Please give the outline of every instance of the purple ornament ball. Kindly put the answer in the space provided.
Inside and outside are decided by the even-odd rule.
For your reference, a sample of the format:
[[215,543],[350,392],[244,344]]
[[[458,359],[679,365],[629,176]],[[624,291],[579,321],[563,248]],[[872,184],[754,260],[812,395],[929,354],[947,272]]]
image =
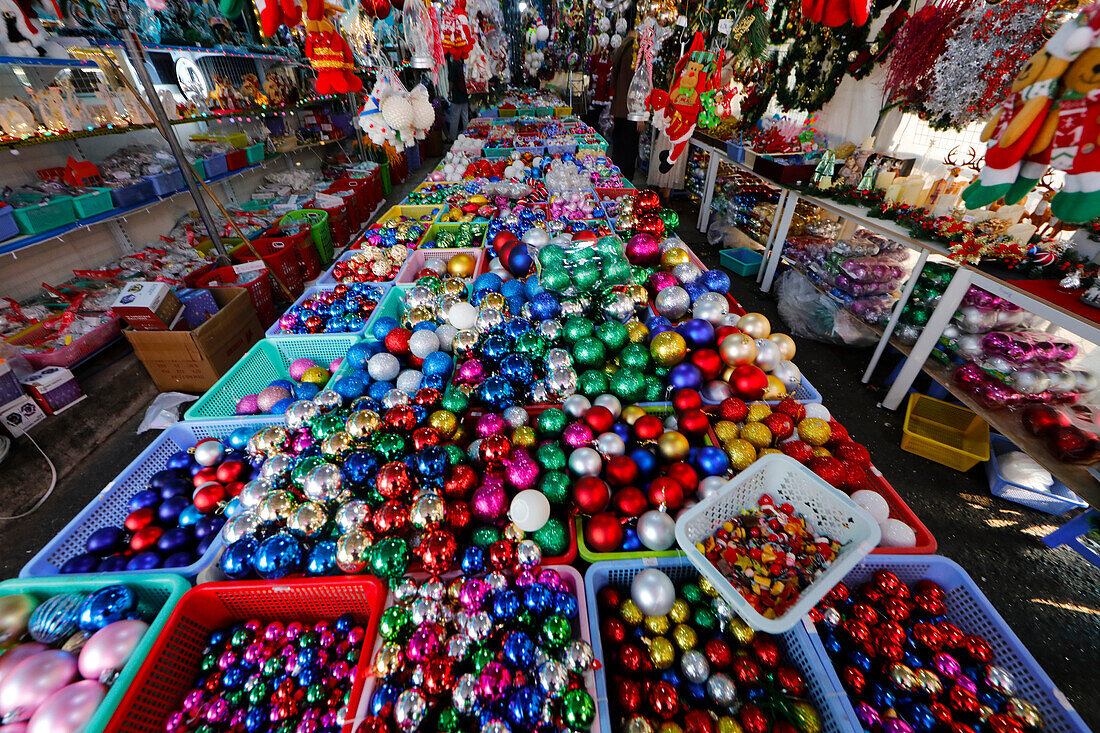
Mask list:
[[254,394],[249,394],[241,398],[238,402],[236,408],[236,414],[241,415],[252,415],[259,414],[260,410],[258,402],[258,396]]

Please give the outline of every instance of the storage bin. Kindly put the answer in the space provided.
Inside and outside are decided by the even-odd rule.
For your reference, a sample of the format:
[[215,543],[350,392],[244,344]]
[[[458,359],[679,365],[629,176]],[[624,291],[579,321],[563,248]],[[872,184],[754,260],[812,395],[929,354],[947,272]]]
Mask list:
[[1033,489],[1008,480],[1001,474],[999,460],[1002,455],[1019,449],[1010,440],[1000,435],[992,434],[990,438],[990,452],[989,459],[985,464],[985,469],[990,486],[990,490],[993,495],[1046,513],[1059,515],[1076,508],[1089,506],[1087,502],[1083,500],[1056,478],[1053,485],[1046,491]]
[[14,218],[14,210],[11,206],[4,204],[0,204],[0,240],[6,240],[19,234],[19,228]]
[[910,395],[903,424],[902,449],[929,459],[960,471],[971,470],[978,462],[989,460],[989,427],[987,423],[968,409],[915,393]]
[[111,189],[111,196],[116,208],[128,208],[138,206],[153,201],[157,198],[152,182],[146,179],[124,187]]
[[165,196],[178,191],[185,187],[184,178],[181,170],[177,168],[173,170],[144,177],[153,184],[154,193],[158,196]]
[[264,143],[260,142],[249,146],[244,149],[246,156],[246,160],[248,165],[259,163],[265,159]]
[[[697,581],[699,572],[683,557],[669,557],[632,560],[598,562],[589,567],[585,575],[585,593],[594,654],[600,665],[596,672],[598,719],[604,723],[604,730],[616,730],[611,714],[607,676],[609,661],[602,645],[601,622],[596,599],[599,591],[606,586],[613,586],[628,594],[632,580],[644,568],[655,567],[661,570],[676,584]],[[822,733],[853,733],[864,729],[852,710],[840,700],[844,695],[838,684],[829,677],[810,635],[801,624],[775,637],[780,650],[801,673],[805,682],[806,696],[820,715]]]
[[720,250],[720,262],[723,267],[737,275],[748,277],[756,275],[760,269],[763,259],[763,254],[758,251],[746,248]]
[[411,253],[394,281],[399,284],[412,284],[416,282],[416,274],[430,261],[441,261],[444,267],[451,257],[461,254],[467,254],[473,256],[475,260],[474,273],[471,278],[461,278],[463,282],[472,283],[476,277],[487,272],[488,266],[484,249],[464,248],[462,249],[418,249]]
[[[244,427],[259,429],[284,422],[282,416],[257,416],[195,423],[179,423],[165,430],[123,470],[77,515],[20,570],[19,578],[56,576],[60,579],[82,577],[77,575],[58,575],[65,562],[85,551],[85,542],[92,533],[106,526],[121,526],[130,512],[128,504],[133,496],[147,488],[150,478],[156,473],[165,469],[168,458],[180,450],[186,450],[203,438],[226,438],[236,429]],[[173,574],[192,578],[213,561],[223,544],[220,536],[199,560],[189,566],[171,569]],[[167,572],[161,569],[128,571],[118,574],[127,578],[141,578]]]
[[205,163],[205,159],[198,159],[191,162],[191,166],[199,180],[205,180],[207,176]]
[[113,210],[114,206],[110,189],[102,187],[97,187],[92,192],[72,197],[74,209],[78,219],[90,218]]
[[[67,345],[43,352],[27,352],[23,355],[34,370],[39,370],[49,366],[72,367],[121,336],[121,318],[110,312],[108,321]],[[40,329],[49,328],[56,319],[61,319],[60,315],[31,327],[8,339],[9,343],[19,345],[39,340],[42,334]]]
[[[289,580],[206,583],[192,589],[180,599],[126,692],[107,730],[129,733],[163,733],[166,719],[181,703],[200,671],[199,666],[209,635],[214,630],[250,620],[312,623],[323,620],[331,621],[348,613],[365,631],[348,693],[348,710],[356,710],[373,663],[372,653],[379,619],[387,597],[386,587],[376,577],[302,578]],[[340,732],[351,733],[355,723],[354,715],[348,715]]]
[[297,223],[309,226],[310,235],[320,257],[322,265],[331,262],[334,257],[334,246],[328,220],[327,212],[315,209],[302,209],[286,215],[278,221],[281,227],[288,222]]
[[130,684],[147,657],[178,602],[189,589],[191,585],[180,576],[163,572],[136,577],[125,574],[68,575],[60,578],[14,579],[0,583],[0,597],[15,594],[29,594],[40,602],[64,593],[95,591],[110,585],[123,584],[136,594],[140,616],[148,622],[148,629],[134,648],[129,659],[118,673],[96,711],[81,730],[85,733],[99,733],[105,729]]
[[[919,556],[875,555],[866,558],[842,579],[849,588],[855,588],[868,581],[876,570],[888,570],[909,586],[925,578],[936,583],[946,592],[944,620],[957,626],[963,633],[981,636],[989,643],[993,653],[992,664],[1005,670],[1014,683],[1014,696],[1030,702],[1038,708],[1044,733],[1087,733],[1089,729],[1075,710],[966,572],[952,560],[934,555]],[[831,685],[840,692],[836,700],[854,715],[853,704],[845,690],[813,624],[807,624],[812,647]],[[850,730],[863,730],[858,725]]]
[[421,166],[421,159],[419,147],[415,144],[406,147],[405,152],[407,160],[408,169],[410,172],[419,169]]
[[227,171],[234,171],[243,168],[248,165],[247,154],[244,149],[237,149],[226,154],[226,161]]
[[[261,325],[266,327],[276,319],[276,313],[271,288],[271,281],[266,270],[257,270],[242,282],[236,282],[237,276],[233,268],[228,266],[213,269],[205,275],[197,279],[196,286],[205,288],[234,287],[245,288],[249,294]],[[227,283],[215,285],[214,282]]]
[[558,117],[564,117],[568,116],[572,114],[572,107],[568,106],[557,106],[553,108],[554,115]]
[[17,194],[8,198],[8,204],[19,203],[26,204],[13,210],[13,217],[21,234],[38,234],[74,223],[77,217],[71,196],[54,196],[50,200],[37,203],[44,197]]
[[223,153],[210,156],[206,158],[204,163],[206,176],[208,180],[226,174],[228,171],[226,154]]
[[298,259],[297,249],[292,237],[263,237],[251,240],[252,247],[242,244],[230,251],[231,257],[240,263],[253,262],[259,257],[273,274],[272,294],[284,299],[287,295],[274,278],[278,278],[288,290],[291,298],[297,297],[304,290],[304,281]]
[[[332,291],[335,286],[334,284],[326,284],[308,287],[292,306],[292,308],[300,306],[303,302],[327,291]],[[265,336],[269,339],[278,339],[292,337],[302,337],[298,334],[282,333],[278,320],[267,329]],[[368,317],[365,321],[362,329],[341,333],[330,333],[324,332],[310,335],[315,338],[329,338],[335,336],[344,336],[348,335],[363,336],[367,330]],[[392,285],[387,283],[370,283],[371,286],[379,288],[382,292],[376,307],[380,307]]]
[[236,405],[241,398],[249,394],[256,394],[275,380],[290,379],[288,369],[291,362],[298,358],[309,358],[319,365],[327,369],[332,362],[345,356],[349,347],[360,340],[358,336],[345,334],[324,339],[320,339],[309,336],[290,336],[274,340],[263,340],[254,345],[244,357],[195,403],[184,413],[187,421],[218,420],[236,415]]

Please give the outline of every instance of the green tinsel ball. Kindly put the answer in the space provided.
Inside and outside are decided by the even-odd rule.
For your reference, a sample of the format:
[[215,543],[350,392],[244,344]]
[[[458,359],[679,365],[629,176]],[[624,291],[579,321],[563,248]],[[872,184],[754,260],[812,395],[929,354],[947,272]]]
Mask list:
[[[596,262],[591,260],[575,264],[572,274],[572,279],[578,289],[584,292],[592,290],[601,279],[601,270],[600,265]],[[549,289],[549,285],[543,285]]]
[[633,403],[642,401],[645,394],[646,379],[642,373],[632,369],[621,368],[610,377],[609,387],[613,395],[626,402]]
[[632,369],[637,371],[644,372],[650,362],[650,352],[648,348],[640,344],[628,344],[622,350],[619,356],[620,367]]
[[547,290],[553,292],[563,292],[569,287],[570,281],[570,277],[564,268],[558,265],[544,266],[539,276],[539,283]]
[[576,368],[581,369],[592,369],[602,366],[606,358],[606,350],[603,343],[595,337],[586,337],[573,344],[572,353]]
[[665,386],[662,378],[651,375],[645,375],[644,401],[649,402],[657,402],[664,401]]
[[544,557],[558,557],[564,555],[569,547],[569,534],[563,520],[551,517],[543,527],[533,533],[531,537],[541,549]]
[[557,408],[549,408],[540,413],[536,419],[535,426],[541,438],[552,438],[560,435],[568,423],[568,419],[562,410]]
[[569,477],[566,473],[559,471],[551,471],[544,474],[540,482],[539,489],[546,497],[551,504],[563,504],[568,500],[572,483]]
[[[544,268],[562,265],[565,259],[565,251],[560,245],[552,244],[547,244],[540,249],[538,255],[539,262]],[[540,276],[540,283],[542,281]]]
[[551,471],[560,471],[564,469],[566,465],[566,457],[563,449],[555,443],[549,443],[539,447],[536,451],[536,461],[544,470]]
[[562,335],[566,342],[571,344],[575,343],[585,337],[592,336],[595,330],[594,324],[590,319],[579,316],[569,316],[563,325],[562,331]]
[[606,375],[601,371],[594,369],[590,369],[578,376],[577,385],[577,391],[582,394],[588,397],[595,397],[608,392],[609,381]]
[[595,335],[607,348],[612,353],[616,353],[621,350],[628,339],[628,333],[625,325],[617,321],[606,321],[596,328]]

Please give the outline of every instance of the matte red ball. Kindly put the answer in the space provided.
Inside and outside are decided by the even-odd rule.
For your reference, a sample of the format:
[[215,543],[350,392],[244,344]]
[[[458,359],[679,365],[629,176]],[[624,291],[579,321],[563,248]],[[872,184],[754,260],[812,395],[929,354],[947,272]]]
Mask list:
[[813,452],[813,448],[808,444],[799,440],[795,440],[780,444],[779,449],[788,456],[804,464],[814,457]]
[[163,529],[155,525],[148,525],[135,532],[131,539],[130,544],[131,549],[136,552],[141,552],[153,548],[163,533]]
[[230,459],[222,462],[216,469],[216,480],[223,484],[227,484],[239,480],[246,469],[246,464],[242,461],[234,459]]
[[613,413],[606,407],[599,404],[588,409],[585,413],[583,418],[585,423],[597,434],[604,433],[612,430],[615,420]]
[[637,465],[631,457],[621,455],[619,456],[613,456],[607,463],[604,473],[608,483],[613,486],[618,487],[628,486],[637,482],[639,474]]
[[629,486],[619,490],[612,496],[611,503],[612,508],[619,516],[632,518],[639,516],[649,508],[647,496],[637,487]]
[[128,515],[124,522],[125,528],[132,532],[136,532],[152,523],[155,517],[155,510],[151,507],[146,507],[135,510]]
[[746,400],[758,400],[763,397],[768,387],[767,376],[763,370],[753,364],[743,364],[734,369],[729,379],[729,383],[736,396]]
[[227,496],[224,486],[217,482],[212,481],[205,484],[200,487],[194,492],[192,500],[194,505],[201,513],[206,514],[210,513],[218,508],[221,503],[226,500]]
[[665,470],[665,475],[677,481],[683,488],[686,495],[690,495],[694,493],[698,486],[699,481],[698,474],[692,466],[686,463],[679,462],[669,465]]
[[764,417],[761,421],[771,432],[777,441],[782,441],[794,434],[795,424],[792,418],[785,414],[778,412],[774,412]]
[[861,444],[850,440],[837,445],[832,451],[833,455],[839,459],[852,462],[866,469],[870,467],[871,463],[870,455],[868,449]]
[[806,417],[806,409],[804,405],[796,400],[789,397],[783,399],[773,407],[773,412],[778,412],[788,415],[796,424]]
[[675,511],[683,505],[684,497],[684,491],[682,485],[674,479],[666,477],[658,477],[651,482],[647,489],[647,497],[651,506],[656,508],[663,504],[667,511]]
[[741,333],[740,329],[731,325],[722,325],[715,328],[715,343],[720,345],[726,336],[727,336]]
[[707,434],[710,428],[710,422],[708,416],[701,410],[696,408],[687,410],[681,413],[678,418],[678,423],[680,431],[690,438],[699,438]]
[[217,469],[211,466],[199,469],[192,477],[193,485],[196,488],[209,482],[217,480]]
[[230,498],[238,496],[243,489],[245,485],[242,481],[233,481],[225,484],[226,493]]
[[698,391],[687,388],[679,388],[673,395],[671,401],[674,408],[678,413],[690,410],[702,408],[702,399]]
[[604,512],[592,516],[584,524],[585,543],[595,551],[603,553],[618,551],[621,547],[623,540],[623,529],[618,519],[613,513]]
[[633,426],[634,432],[638,439],[644,441],[651,440],[655,440],[663,434],[664,430],[664,426],[662,420],[654,415],[644,415],[636,420]]
[[384,340],[384,344],[387,351],[395,355],[402,356],[409,354],[409,340],[412,332],[407,329],[399,327],[391,330],[386,336]]
[[516,234],[506,229],[501,231],[492,239],[492,246],[499,251],[501,247],[510,242],[513,242],[517,240]]
[[611,498],[611,493],[607,484],[599,478],[594,476],[585,476],[576,481],[573,488],[573,499],[579,510],[585,514],[596,514],[606,510]]
[[740,423],[746,419],[748,414],[748,407],[744,401],[737,397],[728,397],[719,404],[718,411],[719,416],[724,420]]
[[704,379],[709,381],[717,378],[722,372],[727,367],[716,350],[703,348],[694,350],[689,357],[689,362],[695,365],[703,374]]

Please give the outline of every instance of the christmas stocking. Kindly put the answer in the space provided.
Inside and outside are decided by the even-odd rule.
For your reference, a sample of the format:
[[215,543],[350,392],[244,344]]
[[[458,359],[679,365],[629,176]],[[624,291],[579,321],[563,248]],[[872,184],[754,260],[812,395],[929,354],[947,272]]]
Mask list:
[[[1023,187],[1023,195],[1032,187],[1026,184],[1044,157],[1041,151],[1049,146],[1049,140],[1032,148],[1050,112],[1060,78],[1068,67],[1093,41],[1096,32],[1091,24],[1100,19],[1099,13],[1082,13],[1076,20],[1066,23],[1022,68],[1014,81],[1009,94],[983,132],[983,140],[992,140],[987,150],[984,168],[977,179],[964,190],[962,197],[967,207],[973,209],[985,206],[1003,197],[1016,196]],[[1024,157],[1030,154],[1039,158],[1028,163],[1028,172],[1022,171]]]
[[721,51],[716,54],[703,50],[703,34],[697,31],[688,52],[680,60],[675,68],[670,91],[652,90],[646,102],[653,111],[653,125],[667,137],[672,147],[660,154],[659,169],[663,174],[669,172],[686,149],[702,109],[701,94],[720,85]]

